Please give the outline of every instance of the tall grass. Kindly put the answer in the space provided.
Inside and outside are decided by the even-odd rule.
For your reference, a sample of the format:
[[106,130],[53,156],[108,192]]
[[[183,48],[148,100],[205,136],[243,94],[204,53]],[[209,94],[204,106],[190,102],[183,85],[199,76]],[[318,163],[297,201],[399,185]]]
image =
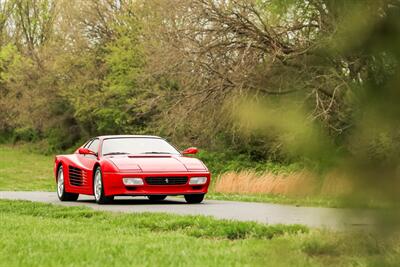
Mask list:
[[214,192],[219,193],[248,194],[276,194],[290,196],[296,196],[300,197],[305,196],[319,195],[330,196],[341,196],[349,194],[352,190],[352,186],[348,179],[337,173],[332,173],[322,177],[306,170],[290,173],[278,173],[278,174],[267,171],[261,172],[261,173],[249,170],[236,172],[227,172],[219,176],[216,180],[213,186]]

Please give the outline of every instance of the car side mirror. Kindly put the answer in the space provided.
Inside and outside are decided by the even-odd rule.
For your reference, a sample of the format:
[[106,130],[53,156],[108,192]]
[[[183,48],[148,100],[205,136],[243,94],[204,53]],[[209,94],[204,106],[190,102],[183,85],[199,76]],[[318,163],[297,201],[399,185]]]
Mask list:
[[78,153],[84,155],[93,155],[97,156],[98,155],[94,152],[86,148],[79,148]]
[[195,147],[191,147],[189,148],[188,148],[183,151],[182,152],[183,155],[194,154],[198,153],[198,149]]

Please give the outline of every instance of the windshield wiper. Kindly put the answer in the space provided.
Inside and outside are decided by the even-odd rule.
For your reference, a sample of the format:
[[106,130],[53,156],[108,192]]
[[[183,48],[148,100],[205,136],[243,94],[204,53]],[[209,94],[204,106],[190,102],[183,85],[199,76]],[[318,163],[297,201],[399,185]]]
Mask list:
[[123,152],[112,152],[108,153],[102,155],[104,156],[111,155],[122,155],[129,154],[131,153]]
[[150,151],[148,152],[144,152],[140,154],[172,154],[169,152],[160,152],[154,151]]

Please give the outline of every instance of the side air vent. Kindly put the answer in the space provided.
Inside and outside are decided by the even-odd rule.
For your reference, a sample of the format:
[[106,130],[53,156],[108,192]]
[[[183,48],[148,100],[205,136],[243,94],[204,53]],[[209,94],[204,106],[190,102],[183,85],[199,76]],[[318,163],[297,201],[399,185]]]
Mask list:
[[78,168],[71,166],[69,166],[69,180],[71,185],[76,186],[81,186],[85,184],[86,178],[86,172]]

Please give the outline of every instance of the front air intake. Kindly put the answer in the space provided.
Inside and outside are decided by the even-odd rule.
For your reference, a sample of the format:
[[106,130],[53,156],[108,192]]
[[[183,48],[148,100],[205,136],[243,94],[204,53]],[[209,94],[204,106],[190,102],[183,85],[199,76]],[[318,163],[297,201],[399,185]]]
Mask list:
[[149,177],[145,178],[145,180],[148,185],[183,185],[187,183],[188,179],[188,177]]

